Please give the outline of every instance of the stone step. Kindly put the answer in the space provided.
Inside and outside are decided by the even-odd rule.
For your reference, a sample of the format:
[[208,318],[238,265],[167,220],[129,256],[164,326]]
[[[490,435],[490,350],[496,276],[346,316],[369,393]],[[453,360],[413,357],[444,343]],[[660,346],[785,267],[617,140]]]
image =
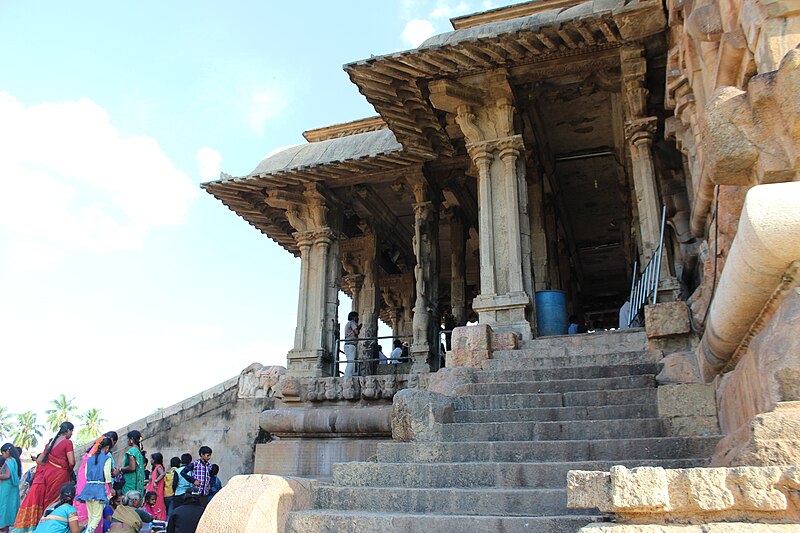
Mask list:
[[603,391],[627,389],[638,389],[656,386],[655,375],[643,375],[585,379],[567,379],[546,381],[478,383],[462,385],[453,388],[456,395],[488,395],[521,394],[585,391]]
[[377,449],[377,460],[383,463],[429,463],[452,462],[547,462],[599,460],[606,461],[652,459],[677,459],[706,458],[712,456],[719,436],[707,437],[677,437],[555,441],[513,442],[481,442],[379,443]]
[[487,361],[484,369],[489,371],[508,370],[526,370],[571,367],[633,365],[651,363],[656,363],[657,354],[653,352],[640,351],[625,353],[613,353],[597,355],[589,357],[585,356],[528,356],[524,350],[499,350],[492,353],[492,359]]
[[490,422],[550,421],[589,420],[631,419],[654,418],[658,416],[657,404],[651,402],[647,404],[636,404],[605,406],[551,407],[516,409],[495,409],[457,410],[454,415],[454,422],[461,423]]
[[506,370],[482,371],[477,374],[479,382],[483,383],[502,382],[547,381],[554,380],[577,379],[609,378],[614,377],[653,374],[658,374],[660,370],[660,365],[655,363],[643,363],[639,364],[604,366],[588,366],[548,368],[525,370]]
[[585,513],[585,511],[568,509],[566,505],[567,501],[566,489],[472,488],[340,487],[319,485],[313,490],[314,508],[322,509],[393,513],[424,513],[454,515],[464,515],[543,516]]
[[534,339],[521,341],[521,347],[528,347],[549,346],[556,347],[567,346],[571,347],[578,346],[607,346],[639,344],[643,346],[647,341],[645,328],[633,328],[631,329],[599,332],[573,335],[565,335],[541,337]]
[[496,422],[474,423],[450,423],[441,425],[441,442],[505,441],[591,440],[597,440],[631,438],[648,438],[665,436],[663,421],[658,418],[627,420],[623,419],[544,422]]
[[524,409],[550,407],[605,406],[636,404],[653,404],[656,400],[656,388],[642,388],[636,389],[580,391],[559,393],[524,394],[484,395],[461,396],[455,398],[455,403],[458,410],[515,409]]
[[460,515],[411,514],[403,513],[372,513],[349,511],[318,510],[293,512],[288,515],[286,533],[433,533],[499,532],[508,533],[566,533],[577,532],[583,527],[594,522],[609,521],[607,517],[600,515],[553,516],[545,517],[534,516]]
[[333,464],[333,480],[336,485],[347,486],[389,487],[398,486],[414,488],[478,487],[539,488],[562,488],[566,485],[567,472],[571,470],[608,471],[613,465],[621,465],[630,468],[641,466],[659,466],[665,468],[687,468],[707,466],[707,459],[679,459],[673,460],[605,461],[546,463],[518,463],[512,462],[490,463],[386,463],[362,462]]

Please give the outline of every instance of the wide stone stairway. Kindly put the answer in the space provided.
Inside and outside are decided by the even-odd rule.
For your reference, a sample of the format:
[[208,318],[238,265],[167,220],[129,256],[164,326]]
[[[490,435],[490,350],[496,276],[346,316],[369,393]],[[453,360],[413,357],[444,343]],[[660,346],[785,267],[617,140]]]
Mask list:
[[706,465],[719,437],[675,437],[668,434],[664,421],[658,417],[655,378],[660,366],[648,355],[644,330],[627,330],[618,332],[551,338],[524,342],[519,350],[494,352],[478,383],[460,386],[453,422],[441,426],[441,441],[379,444],[376,462],[334,464],[333,484],[321,484],[314,489],[314,510],[291,513],[286,530],[299,533],[320,532],[372,533],[377,532],[572,532],[591,522],[608,520],[601,513],[567,509],[566,482],[568,470],[607,470],[614,465],[682,468]]

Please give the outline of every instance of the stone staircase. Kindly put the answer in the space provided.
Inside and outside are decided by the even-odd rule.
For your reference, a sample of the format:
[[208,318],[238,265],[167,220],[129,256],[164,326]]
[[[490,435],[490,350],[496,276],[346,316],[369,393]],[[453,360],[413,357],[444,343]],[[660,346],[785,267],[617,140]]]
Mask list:
[[384,443],[378,446],[377,462],[334,464],[333,484],[319,484],[314,490],[314,510],[290,513],[286,531],[299,533],[320,532],[372,533],[377,532],[574,532],[588,523],[607,520],[602,514],[566,508],[566,479],[568,470],[607,470],[614,465],[683,468],[706,465],[719,437],[670,437],[657,413],[655,376],[659,366],[647,355],[644,330],[628,330],[619,332],[550,338],[525,342],[519,350],[494,352],[486,370],[479,372],[479,383],[459,386],[454,421],[441,426],[442,439],[436,442]]

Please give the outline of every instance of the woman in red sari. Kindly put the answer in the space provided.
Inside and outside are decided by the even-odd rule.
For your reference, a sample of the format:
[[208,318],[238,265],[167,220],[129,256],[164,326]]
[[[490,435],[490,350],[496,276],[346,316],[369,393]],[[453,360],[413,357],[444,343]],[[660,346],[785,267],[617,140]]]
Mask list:
[[70,475],[75,464],[73,445],[70,440],[75,426],[69,422],[63,422],[56,435],[47,445],[44,452],[37,458],[37,467],[33,482],[18,512],[16,521],[11,531],[15,533],[25,533],[34,531],[38,523],[48,506],[59,501],[61,486],[71,480]]

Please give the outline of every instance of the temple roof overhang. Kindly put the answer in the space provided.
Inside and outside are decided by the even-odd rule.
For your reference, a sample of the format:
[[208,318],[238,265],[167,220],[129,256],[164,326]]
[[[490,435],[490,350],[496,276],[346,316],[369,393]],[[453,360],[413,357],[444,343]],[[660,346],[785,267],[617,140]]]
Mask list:
[[265,200],[268,190],[287,188],[302,188],[305,184],[313,182],[324,182],[327,188],[345,187],[363,182],[366,175],[395,172],[420,163],[420,158],[404,151],[392,132],[377,117],[308,131],[303,135],[315,141],[285,148],[267,157],[251,172],[245,176],[235,177],[223,173],[218,180],[204,183],[200,186],[253,226],[295,255],[300,253],[292,234],[294,230],[289,223],[283,210],[270,207]]
[[524,4],[528,11],[514,11],[514,16],[521,12],[534,12],[525,16],[508,19],[496,14],[488,19],[494,21],[472,25],[465,23],[461,29],[431,37],[416,49],[370,58],[345,65],[344,69],[394,133],[406,151],[427,159],[452,155],[454,149],[442,123],[427,98],[427,87],[419,81],[465,76],[500,68],[510,68],[603,50],[643,40],[664,30],[666,22],[661,2],[657,0],[594,0],[578,3],[561,0]]

